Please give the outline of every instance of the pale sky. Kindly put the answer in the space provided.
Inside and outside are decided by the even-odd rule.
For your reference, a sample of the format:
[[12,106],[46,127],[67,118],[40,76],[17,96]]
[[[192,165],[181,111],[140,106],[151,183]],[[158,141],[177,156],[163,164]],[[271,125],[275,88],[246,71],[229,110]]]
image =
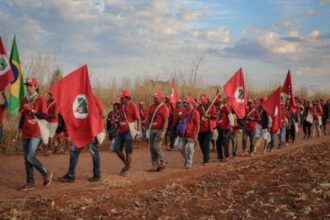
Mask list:
[[282,83],[289,67],[291,68],[294,85],[319,85],[322,90],[330,90],[330,0],[184,0],[180,1],[166,0],[53,0],[11,0],[0,3],[0,16],[1,36],[11,42],[5,42],[10,48],[12,37],[16,34],[19,48],[23,53],[21,59],[26,63],[36,54],[55,54],[57,58],[55,62],[67,73],[87,62],[93,79],[101,80],[105,85],[115,78],[128,77],[132,79],[146,75],[157,79],[168,80],[174,72],[181,73],[185,78],[189,78],[193,60],[200,55],[205,54],[199,70],[198,79],[206,83],[223,85],[238,68],[242,67],[249,81],[255,86],[263,86],[274,83]]

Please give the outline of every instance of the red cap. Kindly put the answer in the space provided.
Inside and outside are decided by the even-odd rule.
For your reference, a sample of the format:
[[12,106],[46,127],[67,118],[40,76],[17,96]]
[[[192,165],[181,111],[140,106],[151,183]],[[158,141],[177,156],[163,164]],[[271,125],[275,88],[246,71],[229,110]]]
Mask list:
[[262,103],[266,101],[268,99],[265,97],[261,97],[260,100]]
[[144,101],[140,101],[139,104],[139,105],[144,106],[145,104],[145,102]]
[[26,79],[25,83],[23,84],[28,85],[37,86],[38,84],[38,82],[36,78],[29,78],[31,79]]
[[250,97],[250,99],[248,99],[248,103],[253,103],[253,101]]
[[209,98],[207,94],[205,93],[206,94],[201,94],[200,99],[201,102],[209,100]]
[[120,94],[120,98],[127,98],[127,97],[131,98],[131,92],[128,90],[122,90]]
[[195,99],[189,96],[187,96],[185,100],[186,103],[191,104],[195,104],[196,103]]
[[158,91],[154,93],[153,98],[155,98],[159,100],[161,100],[163,97],[163,93],[160,91]]

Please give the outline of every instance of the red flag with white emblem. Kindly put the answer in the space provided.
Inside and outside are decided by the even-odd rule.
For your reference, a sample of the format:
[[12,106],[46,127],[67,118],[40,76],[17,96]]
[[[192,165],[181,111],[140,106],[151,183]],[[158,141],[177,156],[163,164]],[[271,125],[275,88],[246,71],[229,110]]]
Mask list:
[[14,80],[14,75],[10,64],[9,61],[6,50],[5,50],[1,37],[0,38],[0,91],[3,91],[6,87],[8,85]]
[[232,107],[240,119],[244,118],[246,114],[246,106],[247,100],[244,81],[243,72],[241,67],[234,75],[224,86],[224,91],[227,96]]
[[66,125],[68,132],[74,143],[79,148],[84,147],[92,142],[94,138],[102,132],[104,128],[101,112],[103,110],[99,102],[92,93],[92,89],[88,75],[88,70],[87,65],[83,65],[83,66],[75,70],[71,73],[60,80],[49,89],[55,99]]

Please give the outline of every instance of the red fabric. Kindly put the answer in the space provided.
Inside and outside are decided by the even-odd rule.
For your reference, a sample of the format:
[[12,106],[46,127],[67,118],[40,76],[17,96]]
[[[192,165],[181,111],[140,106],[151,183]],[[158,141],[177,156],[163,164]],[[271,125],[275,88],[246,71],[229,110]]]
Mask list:
[[[48,100],[47,102],[47,106],[48,112],[47,110],[48,116],[48,118],[47,119],[49,123],[57,123],[58,121],[58,109],[55,101],[53,100]],[[56,115],[52,117],[49,115],[52,115],[54,114]]]
[[141,120],[141,126],[142,128],[146,128],[149,118],[149,113],[148,109],[140,109],[139,112],[140,112]]
[[262,105],[263,109],[270,115],[273,121],[272,127],[272,131],[273,133],[277,133],[282,126],[281,120],[282,116],[281,105],[281,87],[280,87],[272,93]]
[[192,139],[196,137],[196,128],[197,126],[200,122],[200,115],[198,111],[196,110],[185,110],[185,112],[183,114],[183,118],[184,118],[188,117],[191,112],[193,111],[191,120],[189,121],[188,122],[186,126],[186,132],[184,136],[186,138],[192,138]]
[[6,50],[5,49],[2,40],[1,36],[0,39],[0,56],[1,60],[5,62],[4,65],[3,69],[0,69],[0,91],[3,91],[9,83],[10,84],[14,79],[14,75],[10,64],[9,61]]
[[[119,119],[119,123],[118,132],[121,133],[127,132],[129,131],[129,127],[128,122],[133,122],[141,119],[138,107],[137,106],[134,102],[131,101],[127,104],[122,104],[120,105],[118,110],[120,118]],[[126,114],[127,119],[125,118],[125,114]],[[124,115],[124,111],[125,113]]]
[[257,121],[258,123],[260,120],[260,116],[258,111],[257,108],[253,107],[248,109],[247,108],[246,117],[247,115],[246,122],[246,127],[253,130],[256,130]]
[[[89,78],[87,65],[83,65],[83,66],[75,70],[71,73],[60,80],[49,89],[55,99],[58,107],[66,124],[68,133],[77,147],[81,148],[91,143],[96,136],[101,133],[104,129],[103,119],[102,118],[92,91]],[[88,113],[84,115],[86,107]],[[87,100],[87,105],[83,105],[85,104],[84,100]]]
[[211,119],[203,118],[204,112],[206,112],[209,107],[210,104],[206,105],[208,106],[202,106],[204,105],[200,104],[197,109],[199,111],[201,120],[200,125],[200,132],[202,132],[213,131],[216,127],[216,123],[217,111],[215,106],[213,104],[211,107],[208,113],[211,117]]
[[[166,104],[164,104],[160,107],[159,107],[156,113],[153,121],[151,127],[153,129],[162,129],[164,126],[164,122],[166,117],[167,119],[169,116],[169,109]],[[149,110],[150,116],[150,120],[151,120],[154,113],[157,107],[158,106],[154,104],[150,106]]]
[[5,110],[3,103],[1,106],[0,104],[0,125],[3,125],[3,121]]
[[180,114],[184,115],[183,114],[186,110],[183,108],[176,108],[173,110],[173,114],[172,127],[176,127]]
[[244,80],[242,68],[240,68],[234,75],[224,86],[224,91],[225,93],[228,97],[232,107],[236,113],[239,118],[244,118],[246,114],[246,99],[247,101],[246,94]]
[[223,105],[220,109],[219,114],[219,119],[217,121],[217,128],[224,129],[230,129],[230,123],[228,117],[228,116],[231,112],[231,111],[227,105]]
[[283,85],[282,92],[288,95],[289,97],[290,105],[292,112],[296,112],[297,110],[297,106],[296,104],[294,95],[293,90],[291,75],[290,70],[289,70],[286,77],[285,81]]
[[[22,138],[25,139],[29,139],[33,137],[39,137],[41,136],[39,127],[36,120],[30,111],[25,110],[24,107],[25,104],[28,104],[28,101],[26,97],[23,99],[19,110],[24,117],[24,121],[22,129]],[[45,99],[41,96],[40,95],[32,106],[31,106],[33,110],[35,110],[40,113],[47,114],[47,104]]]
[[101,100],[96,96],[94,95],[95,102],[98,110],[101,116],[101,113],[105,112],[105,109],[103,105]]

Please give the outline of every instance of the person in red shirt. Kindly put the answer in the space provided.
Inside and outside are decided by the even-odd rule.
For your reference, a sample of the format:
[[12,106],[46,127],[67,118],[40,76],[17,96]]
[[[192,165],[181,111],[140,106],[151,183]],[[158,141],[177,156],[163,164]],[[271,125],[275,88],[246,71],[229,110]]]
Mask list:
[[170,131],[170,145],[168,149],[166,150],[171,151],[174,149],[174,147],[176,140],[177,136],[177,132],[176,131],[180,116],[182,116],[185,110],[183,107],[183,104],[181,100],[179,100],[176,102],[176,106],[173,110],[173,116]]
[[314,113],[313,114],[313,120],[314,118],[313,125],[312,138],[315,138],[315,134],[317,130],[317,134],[319,138],[321,134],[322,119],[323,111],[323,110],[318,100],[317,100],[313,102]]
[[230,109],[224,100],[219,96],[217,100],[216,104],[219,110],[218,113],[217,122],[218,138],[216,142],[217,151],[218,159],[221,162],[226,162],[229,157],[229,145],[230,135],[233,129],[233,116]]
[[[132,96],[130,90],[122,90],[120,97],[120,101],[121,103],[118,110],[119,114],[119,125],[117,134],[115,138],[115,143],[114,150],[119,158],[121,159],[124,164],[124,166],[119,174],[125,176],[131,167],[132,160],[133,146],[133,141],[139,139],[141,135],[140,131],[141,127],[141,119],[138,107],[131,99]],[[136,122],[137,130],[138,131],[135,137],[132,137],[132,134],[130,132],[129,123],[133,123]],[[125,154],[122,152],[125,146]]]
[[1,141],[2,143],[3,129],[3,120],[5,111],[7,108],[9,104],[8,103],[6,95],[4,91],[2,91],[1,94],[3,98],[3,102],[4,103],[0,104],[0,154],[4,152],[4,146],[3,148]]
[[142,138],[145,140],[147,140],[146,133],[147,125],[150,115],[149,117],[149,112],[147,108],[145,107],[145,103],[144,101],[140,101],[139,104],[139,111],[141,118],[141,122]]
[[250,99],[248,102],[248,106],[246,115],[244,119],[245,119],[245,125],[243,129],[242,139],[243,155],[246,155],[246,151],[247,139],[249,136],[250,144],[250,150],[249,152],[252,157],[254,154],[254,146],[256,130],[256,125],[257,121],[260,121],[260,116],[257,109],[254,106],[254,104],[252,100]]
[[212,106],[207,94],[202,94],[200,97],[201,104],[198,106],[197,110],[199,111],[201,119],[200,126],[200,130],[198,135],[198,139],[201,150],[203,154],[203,165],[206,166],[209,164],[210,156],[209,157],[210,148],[210,144],[213,134],[213,132],[216,127],[216,123],[217,113],[216,108],[213,104]]
[[19,129],[18,136],[20,133],[23,140],[23,145],[25,164],[25,168],[27,176],[27,182],[24,186],[19,189],[23,191],[28,190],[34,190],[35,188],[33,170],[34,167],[42,174],[43,178],[43,184],[46,188],[46,186],[50,185],[52,178],[52,172],[46,169],[36,157],[36,154],[41,143],[41,133],[36,118],[41,119],[47,119],[47,106],[46,101],[43,96],[39,95],[38,88],[38,81],[34,78],[26,80],[25,84],[27,88],[28,95],[23,98],[19,111],[21,115],[19,122]]
[[49,91],[48,93],[47,108],[47,112],[48,116],[47,119],[50,132],[48,145],[44,156],[48,156],[54,152],[54,154],[56,150],[54,148],[54,138],[58,124],[58,109],[55,101],[51,93]]
[[152,168],[147,171],[154,172],[163,170],[166,166],[167,162],[161,147],[162,142],[165,136],[168,125],[169,113],[169,109],[166,104],[162,102],[163,96],[162,92],[158,90],[153,96],[154,103],[149,107],[150,119],[148,124],[148,128],[150,129],[149,139],[150,153],[151,151]]
[[109,138],[109,139],[111,143],[113,139],[114,140],[115,137],[119,126],[119,116],[118,109],[120,105],[120,104],[119,100],[115,100],[113,103],[113,107],[112,111],[110,111],[107,117],[107,120],[106,125]]
[[192,167],[194,151],[195,145],[197,142],[198,135],[200,127],[200,117],[199,113],[194,107],[195,100],[191,97],[187,97],[185,101],[185,110],[181,116],[179,116],[179,123],[185,123],[185,129],[183,137],[179,137],[179,149],[184,159],[185,160],[184,165],[186,169],[190,169]]
[[168,108],[169,110],[168,127],[165,135],[164,142],[165,146],[168,146],[168,140],[170,140],[171,130],[172,129],[173,117],[174,106],[171,102],[171,97],[169,96],[165,96],[165,102],[164,102]]

